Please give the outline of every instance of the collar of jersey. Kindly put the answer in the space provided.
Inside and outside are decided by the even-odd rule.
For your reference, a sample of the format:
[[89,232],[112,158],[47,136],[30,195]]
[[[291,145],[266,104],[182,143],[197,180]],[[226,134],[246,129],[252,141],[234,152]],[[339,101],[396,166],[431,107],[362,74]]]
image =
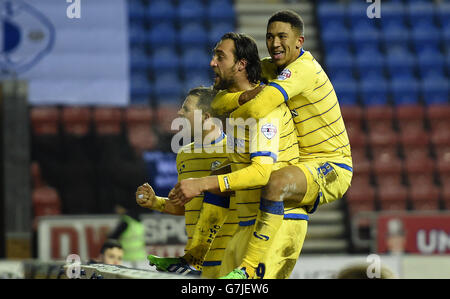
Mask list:
[[209,144],[203,146],[198,144],[194,144],[195,148],[203,147],[206,146],[210,146],[218,143],[223,140],[226,136],[224,132],[222,131],[221,130],[221,135],[215,140],[214,140]]

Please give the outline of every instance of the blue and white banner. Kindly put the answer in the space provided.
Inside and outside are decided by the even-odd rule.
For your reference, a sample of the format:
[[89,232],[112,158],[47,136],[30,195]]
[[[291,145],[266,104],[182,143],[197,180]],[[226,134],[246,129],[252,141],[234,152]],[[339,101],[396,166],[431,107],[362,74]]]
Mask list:
[[15,78],[29,80],[29,102],[33,105],[103,105],[126,106],[129,101],[127,13],[126,0],[117,0],[112,2],[108,0],[0,0],[0,79]]

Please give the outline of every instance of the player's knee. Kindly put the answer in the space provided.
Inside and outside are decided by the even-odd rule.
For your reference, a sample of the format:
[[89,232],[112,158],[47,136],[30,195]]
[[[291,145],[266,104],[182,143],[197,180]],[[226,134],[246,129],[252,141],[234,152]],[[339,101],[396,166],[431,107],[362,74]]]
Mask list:
[[268,200],[275,201],[282,201],[281,195],[283,192],[283,176],[279,173],[275,171],[276,172],[272,172],[268,183],[263,189],[262,192],[262,197]]

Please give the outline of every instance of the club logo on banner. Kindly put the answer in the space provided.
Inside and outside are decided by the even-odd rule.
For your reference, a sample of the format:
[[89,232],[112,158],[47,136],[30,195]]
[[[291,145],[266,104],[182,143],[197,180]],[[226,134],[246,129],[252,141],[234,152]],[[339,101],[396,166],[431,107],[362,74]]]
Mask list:
[[53,25],[47,17],[34,7],[20,0],[0,0],[0,69],[2,75],[19,74],[28,70],[35,65],[52,50],[55,38],[55,30]]

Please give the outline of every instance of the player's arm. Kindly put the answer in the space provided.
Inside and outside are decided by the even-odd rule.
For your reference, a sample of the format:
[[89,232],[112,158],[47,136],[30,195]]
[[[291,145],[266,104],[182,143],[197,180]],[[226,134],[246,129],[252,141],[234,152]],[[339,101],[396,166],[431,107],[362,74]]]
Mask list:
[[226,196],[228,192],[250,188],[259,187],[266,185],[270,177],[274,160],[269,156],[256,156],[252,158],[251,164],[247,167],[231,173],[222,175],[187,179],[179,181],[169,195],[169,199],[175,204],[183,205],[189,201],[194,197],[199,195],[203,192],[208,192],[216,194],[221,194]]
[[136,201],[141,207],[146,208],[168,214],[177,215],[184,215],[185,210],[183,206],[176,205],[167,198],[163,197],[156,196],[156,195],[152,187],[147,183],[145,183],[137,188],[136,197]]

